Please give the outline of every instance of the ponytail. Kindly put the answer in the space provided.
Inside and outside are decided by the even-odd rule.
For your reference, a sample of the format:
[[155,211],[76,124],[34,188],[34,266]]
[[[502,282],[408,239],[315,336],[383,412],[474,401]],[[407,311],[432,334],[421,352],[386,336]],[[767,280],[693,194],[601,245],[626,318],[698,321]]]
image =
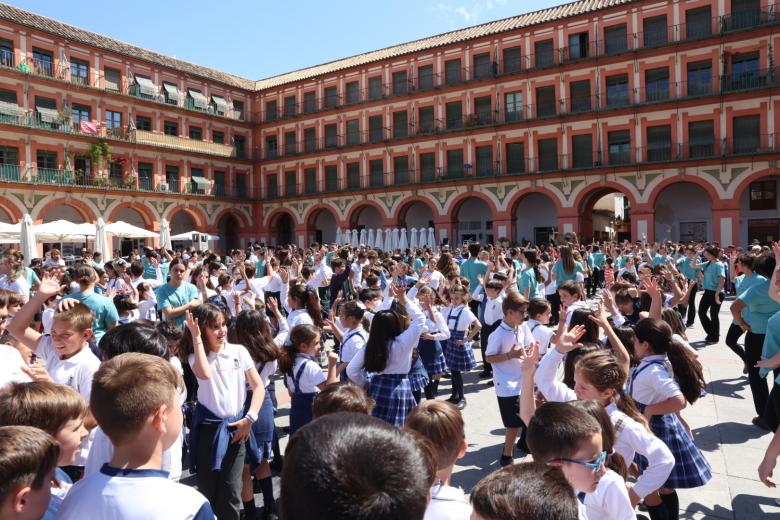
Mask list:
[[372,321],[369,336],[365,348],[364,367],[367,372],[379,373],[385,370],[389,356],[390,343],[403,331],[402,318],[397,312],[390,310],[383,310],[376,313]]
[[299,308],[305,308],[316,326],[322,328],[323,324],[322,312],[318,297],[315,291],[307,285],[302,283],[298,283],[291,286],[289,290],[289,296],[295,300]]
[[277,353],[277,360],[279,369],[283,374],[292,375],[295,359],[301,350],[301,346],[309,343],[317,337],[320,333],[316,327],[308,324],[301,324],[295,326],[290,332],[288,340]]
[[540,259],[538,259],[536,250],[532,249],[523,249],[523,255],[526,259],[528,263],[533,269],[535,278],[538,283],[542,283],[545,281],[539,269],[539,266],[541,263]]

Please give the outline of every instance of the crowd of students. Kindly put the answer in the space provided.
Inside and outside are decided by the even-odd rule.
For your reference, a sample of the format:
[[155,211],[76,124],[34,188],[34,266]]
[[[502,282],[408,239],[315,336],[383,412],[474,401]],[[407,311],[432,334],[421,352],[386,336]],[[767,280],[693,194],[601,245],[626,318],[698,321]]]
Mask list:
[[[743,360],[757,414],[754,425],[776,433],[758,470],[768,487],[780,448],[780,390],[765,381],[772,370],[780,383],[780,246],[720,249],[716,244],[577,243],[575,236],[555,246],[504,248],[491,245],[383,252],[363,246],[255,247],[221,256],[212,252],[147,250],[102,262],[98,255],[66,269],[58,258],[28,262],[15,250],[0,258],[0,423],[0,518],[91,519],[181,518],[256,519],[631,519],[640,507],[653,520],[679,518],[678,489],[704,487],[713,475],[680,411],[704,394],[703,369],[685,335],[698,313],[708,344],[720,342],[719,310],[729,291],[736,297],[730,308],[734,319],[724,342]],[[467,405],[464,374],[480,367],[479,377],[494,387],[505,436],[496,458],[501,468],[486,475],[468,494],[450,484],[453,468],[468,450],[462,411]],[[276,422],[277,390],[290,392],[289,439],[282,459]],[[184,468],[195,477],[197,489],[178,483]],[[272,473],[281,471],[281,496],[275,498]],[[452,380],[449,398],[438,391],[442,377]],[[255,508],[255,494],[262,494],[263,508]]]

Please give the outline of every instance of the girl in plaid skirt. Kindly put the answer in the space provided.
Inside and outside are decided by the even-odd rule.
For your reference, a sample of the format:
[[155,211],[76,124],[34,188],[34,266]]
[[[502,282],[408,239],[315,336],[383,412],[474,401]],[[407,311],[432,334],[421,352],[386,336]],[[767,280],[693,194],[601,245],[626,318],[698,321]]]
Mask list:
[[461,285],[454,285],[447,289],[447,294],[450,301],[450,306],[441,309],[442,314],[445,318],[450,332],[450,337],[444,349],[445,362],[452,374],[452,394],[448,401],[463,409],[466,404],[464,393],[462,372],[472,370],[477,366],[472,349],[471,342],[481,328],[479,320],[466,305],[468,294],[467,290]]
[[[425,324],[417,347],[420,357],[429,377],[429,382],[424,389],[426,399],[435,399],[438,392],[439,381],[446,368],[441,342],[445,341],[449,338],[450,333],[443,315],[438,310],[436,306],[436,293],[430,286],[422,286],[417,293],[417,298],[425,315]],[[409,293],[410,298],[415,289],[414,288]]]

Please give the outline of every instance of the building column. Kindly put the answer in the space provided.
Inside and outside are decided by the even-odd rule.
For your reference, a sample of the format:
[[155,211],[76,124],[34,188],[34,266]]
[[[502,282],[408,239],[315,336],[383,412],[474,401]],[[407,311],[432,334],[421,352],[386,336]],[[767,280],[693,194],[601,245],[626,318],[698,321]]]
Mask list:
[[579,215],[576,208],[562,208],[558,210],[557,217],[557,236],[562,237],[568,233],[575,233],[579,234],[581,232]]
[[738,207],[735,209],[713,209],[712,216],[712,240],[719,242],[721,247],[740,244],[740,211]]
[[451,247],[455,247],[455,242],[457,242],[457,222],[453,222],[449,216],[445,215],[434,215],[434,226],[436,239],[439,244],[446,238]]
[[499,216],[493,222],[493,236],[496,243],[501,239],[504,238],[510,241],[510,242],[514,240],[513,220],[510,216]]
[[298,244],[298,247],[302,248],[306,247],[307,232],[307,228],[306,223],[301,224],[295,224],[293,241]]
[[631,224],[631,240],[633,241],[642,240],[644,237],[650,244],[655,240],[654,221],[655,210],[651,207],[640,207],[635,210],[633,208],[630,214]]

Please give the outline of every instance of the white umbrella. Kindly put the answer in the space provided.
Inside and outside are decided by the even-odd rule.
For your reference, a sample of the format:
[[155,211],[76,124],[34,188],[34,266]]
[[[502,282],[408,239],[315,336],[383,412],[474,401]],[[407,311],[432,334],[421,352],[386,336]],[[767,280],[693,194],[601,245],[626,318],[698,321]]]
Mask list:
[[101,253],[103,259],[107,259],[112,257],[112,251],[108,244],[106,233],[106,225],[102,217],[99,217],[96,224],[95,242],[94,246],[95,252]]
[[359,244],[362,245],[366,245],[366,239],[367,237],[365,228],[362,228],[359,233]]
[[78,224],[65,220],[58,220],[35,226],[35,234],[39,237],[43,235],[53,238],[57,241],[63,242],[68,241],[84,241],[86,237],[95,237],[95,228],[94,224],[90,224],[84,223]]
[[350,245],[350,237],[351,233],[349,229],[346,229],[342,235],[342,245]]
[[342,238],[343,240],[342,233],[340,227],[338,227],[336,233],[335,243],[338,245],[341,245],[342,243]]
[[385,231],[384,242],[384,246],[383,250],[388,251],[392,249],[392,230],[388,227]]
[[425,229],[421,227],[418,231],[418,247],[421,248],[425,248],[427,244],[427,233]]
[[393,251],[399,248],[399,229],[395,227],[392,231],[392,249]]
[[190,231],[171,236],[169,240],[176,241],[193,241],[193,234],[204,235],[206,236],[208,241],[219,241],[219,236],[214,235],[210,235],[196,231]]
[[24,257],[25,262],[28,266],[31,260],[32,259],[38,256],[37,251],[36,237],[34,232],[34,228],[32,220],[29,214],[25,214],[21,223],[20,242],[20,249]]
[[172,248],[169,223],[164,217],[161,222],[160,234],[159,239],[159,246],[168,250],[171,250]]
[[13,224],[6,223],[0,222],[0,236],[19,236],[21,229],[21,223]]
[[359,233],[357,229],[353,229],[352,232],[351,243],[352,247],[356,248],[359,247]]
[[380,251],[383,250],[383,236],[384,234],[381,228],[376,230],[375,239],[373,246]]
[[130,239],[143,238],[154,238],[158,236],[157,233],[135,226],[123,221],[118,221],[105,225],[105,232],[117,238],[126,238]]
[[419,247],[418,240],[418,233],[416,228],[411,228],[410,233],[410,243],[409,247],[413,250],[418,248]]
[[403,252],[409,247],[407,237],[407,231],[404,227],[400,230],[399,249]]
[[431,248],[435,250],[437,245],[436,239],[435,236],[435,231],[433,227],[429,227],[428,230],[428,244]]
[[368,230],[367,239],[367,245],[370,247],[374,244],[375,240],[374,232],[373,228]]

